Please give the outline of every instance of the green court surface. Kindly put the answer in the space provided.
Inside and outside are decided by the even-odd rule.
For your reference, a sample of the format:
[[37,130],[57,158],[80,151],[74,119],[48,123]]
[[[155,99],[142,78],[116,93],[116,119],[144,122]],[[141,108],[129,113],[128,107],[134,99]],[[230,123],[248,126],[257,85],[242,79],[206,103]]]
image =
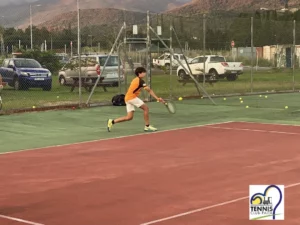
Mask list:
[[[108,133],[106,127],[106,122],[108,118],[114,118],[125,115],[126,111],[126,107],[106,106],[92,108],[72,110],[55,111],[37,112],[0,116],[0,152],[7,152],[51,146],[60,145],[125,136],[144,133],[143,129],[144,125],[142,112],[137,109],[134,120],[127,122],[114,125],[112,132]],[[149,103],[150,109],[150,117],[151,123],[161,131],[207,124],[230,121],[243,121],[254,122],[288,124],[300,124],[300,93],[280,94],[269,93],[266,99],[265,95],[241,96],[214,98],[213,98],[217,105],[213,105],[209,99],[199,99],[176,101],[177,109],[176,114],[169,114],[164,106],[160,103]],[[240,97],[242,98],[243,103],[241,103]],[[201,144],[201,138],[198,143]]]

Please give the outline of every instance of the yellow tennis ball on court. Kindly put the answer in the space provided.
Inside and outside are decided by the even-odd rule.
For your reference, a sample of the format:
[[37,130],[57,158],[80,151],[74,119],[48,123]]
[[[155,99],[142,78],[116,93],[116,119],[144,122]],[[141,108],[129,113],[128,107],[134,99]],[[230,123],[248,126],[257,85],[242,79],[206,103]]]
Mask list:
[[268,98],[268,96],[265,96],[265,98]]
[[224,98],[224,102],[226,99],[227,98]]
[[249,108],[249,106],[246,106],[246,108]]
[[36,106],[32,106],[32,108],[36,108]]
[[243,103],[243,101],[240,101],[240,103]]
[[242,100],[241,96],[239,99]]
[[261,97],[262,97],[262,95],[258,96]]
[[179,97],[179,101],[183,100],[183,98],[181,97]]
[[288,109],[288,106],[285,106],[285,109]]

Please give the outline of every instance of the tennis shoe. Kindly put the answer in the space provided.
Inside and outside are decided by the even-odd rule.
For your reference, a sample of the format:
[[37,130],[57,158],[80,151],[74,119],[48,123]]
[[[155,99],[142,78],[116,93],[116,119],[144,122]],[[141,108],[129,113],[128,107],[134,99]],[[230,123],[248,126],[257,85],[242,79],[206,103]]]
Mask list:
[[110,132],[113,126],[113,122],[112,124],[113,120],[112,119],[108,119],[107,124],[107,128],[109,133]]
[[144,131],[147,132],[152,132],[157,131],[157,128],[154,127],[150,125],[151,126],[146,127],[148,126],[145,126]]

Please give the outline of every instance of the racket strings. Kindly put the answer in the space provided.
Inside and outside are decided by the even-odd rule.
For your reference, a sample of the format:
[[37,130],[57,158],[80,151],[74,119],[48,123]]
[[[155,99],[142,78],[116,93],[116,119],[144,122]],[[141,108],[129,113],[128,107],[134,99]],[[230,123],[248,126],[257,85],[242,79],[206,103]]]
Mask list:
[[169,102],[166,104],[168,109],[171,113],[175,113],[176,110],[174,105],[171,103]]

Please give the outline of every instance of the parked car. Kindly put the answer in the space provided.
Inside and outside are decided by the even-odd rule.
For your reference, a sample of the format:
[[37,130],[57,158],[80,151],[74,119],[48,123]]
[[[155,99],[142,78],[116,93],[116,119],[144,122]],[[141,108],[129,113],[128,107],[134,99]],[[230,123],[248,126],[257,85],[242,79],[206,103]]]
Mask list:
[[[205,75],[209,77],[209,79],[215,80],[227,78],[227,80],[232,81],[236,80],[238,77],[238,75],[243,74],[243,66],[242,62],[227,62],[225,58],[225,57],[217,55],[208,55],[204,56],[199,56],[193,59],[189,64],[189,66],[193,75],[198,75],[203,76],[204,72],[204,63],[205,65]],[[177,69],[177,76],[181,78],[182,79],[188,79],[189,77],[188,72],[187,74],[186,70],[189,71],[188,67],[185,63],[184,65],[184,69],[181,65]]]
[[[82,55],[81,58],[81,77],[86,78],[97,79],[98,76],[101,76],[103,78],[102,83],[108,86],[118,86],[119,82],[118,67],[120,62],[120,71],[121,73],[120,78],[120,82],[124,82],[124,76],[123,67],[117,55],[111,55],[105,68],[105,70],[102,74],[102,70],[107,59],[109,55]],[[77,55],[76,57],[71,58],[69,62],[59,71],[59,81],[61,85],[69,85],[74,83],[74,77],[79,77],[79,71],[78,67],[79,63],[79,59]]]
[[0,73],[4,82],[6,82],[9,86],[14,87],[15,90],[22,90],[20,89],[26,90],[30,88],[41,88],[46,91],[50,91],[52,87],[52,76],[51,72],[47,69],[42,67],[40,63],[34,59],[22,58],[8,58],[3,61],[2,67],[0,67]]
[[161,67],[165,67],[168,71],[171,67],[171,58],[172,60],[172,68],[177,68],[180,64],[178,63],[178,59],[181,63],[186,63],[185,58],[189,63],[192,59],[187,57],[182,54],[178,54],[176,53],[175,52],[174,57],[169,53],[164,53],[164,54],[157,58],[158,59],[153,59],[153,66],[156,67],[160,68]]
[[58,58],[60,63],[63,64],[64,64],[68,63],[69,59],[68,55],[65,53],[57,53],[54,55]]

